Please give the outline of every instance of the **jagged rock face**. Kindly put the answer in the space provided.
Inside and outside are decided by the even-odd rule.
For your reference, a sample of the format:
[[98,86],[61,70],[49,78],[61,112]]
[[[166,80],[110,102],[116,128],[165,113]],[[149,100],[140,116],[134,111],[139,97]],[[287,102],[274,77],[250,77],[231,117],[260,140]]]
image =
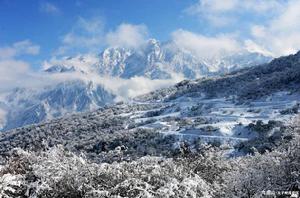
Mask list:
[[124,72],[125,66],[125,60],[131,55],[131,51],[129,50],[124,49],[120,48],[107,48],[109,49],[105,49],[99,56],[99,61],[95,66],[97,69],[99,73],[99,74],[111,76],[119,76]]
[[[203,76],[218,75],[238,69],[269,62],[272,59],[257,53],[252,53],[244,51],[237,54],[225,55],[221,57],[216,57],[209,59],[200,58],[187,51],[180,48],[180,47],[170,43],[160,43],[152,38],[145,45],[138,49],[112,48],[108,48],[93,59],[95,60],[88,65],[90,71],[98,73],[100,75],[119,77],[127,79],[136,76],[142,76],[154,79],[161,79],[172,78],[172,75],[177,74],[181,75],[187,79],[194,79]],[[72,60],[78,62],[88,62],[89,57],[80,56],[76,57],[71,57],[69,64],[63,65],[59,69],[57,64],[47,69],[46,71],[69,72],[74,70],[81,71],[81,67],[76,68],[72,64]]]

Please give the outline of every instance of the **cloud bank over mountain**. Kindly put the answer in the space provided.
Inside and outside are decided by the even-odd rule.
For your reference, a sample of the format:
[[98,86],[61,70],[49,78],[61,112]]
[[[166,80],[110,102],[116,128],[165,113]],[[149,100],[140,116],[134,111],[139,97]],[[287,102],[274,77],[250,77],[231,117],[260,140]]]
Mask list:
[[264,54],[270,54],[275,57],[296,53],[299,49],[300,39],[300,19],[299,11],[300,7],[300,2],[296,0],[290,0],[286,1],[282,0],[272,0],[268,1],[250,0],[243,1],[233,0],[225,0],[221,2],[213,0],[200,0],[199,2],[187,8],[184,12],[187,14],[198,17],[200,21],[207,21],[212,27],[228,29],[232,32],[238,32],[240,35],[239,41],[244,41],[249,48],[266,53]]

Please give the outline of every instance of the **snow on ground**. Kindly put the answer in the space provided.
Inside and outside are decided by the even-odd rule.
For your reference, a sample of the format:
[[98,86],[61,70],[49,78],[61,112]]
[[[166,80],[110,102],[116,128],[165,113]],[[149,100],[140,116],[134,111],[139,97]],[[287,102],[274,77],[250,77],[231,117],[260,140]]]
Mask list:
[[[280,112],[299,104],[300,94],[291,94],[287,92],[279,92],[267,97],[252,101],[247,101],[243,104],[238,104],[231,99],[219,98],[210,99],[182,97],[170,102],[163,103],[162,107],[145,111],[137,111],[130,114],[130,118],[134,119],[137,124],[141,124],[140,128],[150,128],[157,129],[162,133],[167,135],[171,134],[186,139],[200,138],[206,141],[211,141],[218,140],[222,142],[226,142],[231,141],[235,142],[244,141],[256,137],[256,133],[249,130],[246,126],[258,120],[262,120],[266,124],[269,120],[273,120],[287,122],[293,117],[293,114],[283,114]],[[163,109],[162,113],[158,115],[149,117],[145,116],[149,111],[158,111]],[[143,103],[146,104],[155,104],[155,102],[151,103]],[[205,121],[199,123],[199,119]],[[185,124],[180,123],[184,119]]]

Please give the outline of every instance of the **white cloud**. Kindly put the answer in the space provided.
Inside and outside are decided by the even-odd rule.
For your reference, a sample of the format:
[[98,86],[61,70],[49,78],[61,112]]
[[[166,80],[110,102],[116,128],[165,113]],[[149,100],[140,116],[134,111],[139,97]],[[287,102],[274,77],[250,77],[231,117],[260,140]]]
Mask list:
[[276,12],[281,9],[281,8],[285,3],[285,1],[281,0],[270,0],[266,1],[258,0],[246,0],[244,1],[239,1],[239,3],[240,3],[238,8],[241,9],[240,12],[243,12],[243,10],[253,11],[261,14],[265,12],[270,12],[265,14],[269,14],[271,12]]
[[11,47],[4,47],[0,48],[0,59],[7,59],[15,56],[17,51],[15,48]]
[[236,1],[238,0],[224,0],[220,1],[216,0],[199,0],[199,2],[191,6],[185,10],[185,13],[192,15],[195,15],[202,19],[208,20],[212,25],[217,26],[224,26],[228,24],[233,19],[230,19],[230,16],[224,16],[224,13],[230,11],[236,7],[238,2]]
[[11,46],[0,47],[0,60],[3,59],[9,59],[19,55],[25,54],[30,55],[35,55],[39,54],[40,48],[40,46],[32,43],[32,42],[28,40],[24,40],[24,41],[17,42],[15,43]]
[[249,40],[245,40],[244,45],[245,43],[245,49],[250,52],[255,53],[259,53],[265,56],[267,56],[271,57],[275,55],[263,46],[261,46],[251,40],[247,39]]
[[233,9],[235,9],[238,4],[238,0],[221,0],[223,1],[215,0],[200,0],[199,2],[193,5],[189,8],[187,9],[191,12],[198,13],[206,11],[204,9],[204,8],[209,11],[212,12],[224,12],[229,11]]
[[198,16],[202,20],[208,21],[210,25],[217,26],[224,26],[231,25],[237,23],[241,20],[247,20],[241,16],[245,15],[245,13],[249,14],[252,18],[257,15],[261,15],[268,16],[273,14],[280,10],[285,3],[284,1],[280,0],[270,0],[266,1],[258,0],[242,0],[244,1],[236,0],[200,0],[195,4],[192,5],[183,11],[188,14]]
[[6,60],[0,60],[0,93],[9,91],[14,88],[19,87],[26,87],[31,88],[38,87],[42,87],[46,82],[43,78],[43,76],[37,73],[33,72],[30,68],[30,64],[21,60],[10,59]]
[[221,35],[212,37],[208,37],[203,35],[194,33],[184,30],[178,30],[172,33],[172,41],[178,46],[192,53],[196,56],[200,58],[209,59],[220,56],[234,53],[240,50],[241,48],[238,42],[234,39],[232,35]]
[[24,61],[11,59],[12,60],[0,60],[0,93],[9,91],[17,87],[25,87],[29,88],[42,87],[46,82],[43,77],[43,76],[37,73],[33,72],[30,68],[30,64]]
[[256,44],[258,46],[272,52],[273,56],[277,57],[282,55],[286,55],[297,52],[300,48],[300,1],[296,0],[291,0],[286,6],[282,8],[280,12],[274,17],[264,25],[255,25],[251,27],[251,31],[252,35],[251,42]]
[[1,77],[1,81],[5,80],[3,81],[17,80],[16,77],[20,76],[18,75],[26,74],[29,69],[29,64],[23,61],[13,60],[1,60],[0,63],[0,73],[2,74]]
[[24,40],[24,41],[17,42],[13,44],[13,48],[17,50],[18,53],[23,54],[35,55],[39,54],[40,48],[40,46],[38,45],[33,44],[32,42],[28,40]]
[[102,47],[110,46],[111,47],[118,47],[137,48],[144,44],[147,38],[148,34],[147,27],[144,25],[138,25],[128,24],[124,23],[119,25],[114,31],[106,32],[104,26],[103,20],[98,17],[90,19],[87,19],[80,17],[74,26],[71,31],[64,35],[62,39],[62,45],[55,51],[54,55],[67,55],[73,52],[78,53],[95,52],[99,52]]
[[101,18],[98,17],[90,19],[86,19],[81,17],[80,16],[76,23],[73,27],[71,31],[64,35],[62,39],[62,45],[56,50],[55,54],[57,55],[61,55],[69,53],[76,51],[83,51],[81,50],[90,51],[94,51],[99,49],[103,44],[104,40],[104,36],[103,32],[104,24]]
[[113,78],[99,78],[101,79],[101,83],[105,88],[109,90],[117,96],[116,101],[122,100],[127,100],[150,92],[158,89],[168,87],[175,84],[175,83],[179,82],[184,79],[182,78],[166,79],[158,79],[154,80],[144,77],[134,77],[129,79]]
[[116,95],[116,101],[123,101],[129,100],[137,96],[148,93],[161,88],[168,87],[174,84],[183,80],[183,77],[177,76],[176,78],[168,79],[157,79],[153,80],[146,77],[139,76],[133,77],[129,79],[125,79],[117,77],[105,76],[100,76],[95,73],[87,73],[76,72],[72,73],[62,73],[50,75],[48,77],[48,81],[51,80],[54,82],[70,81],[75,80],[80,80],[87,83],[92,82],[99,85],[104,87],[108,91],[115,95]]
[[251,34],[255,37],[258,38],[262,38],[266,36],[266,30],[264,26],[263,26],[256,25],[252,26],[251,30]]
[[125,24],[126,23],[122,24],[114,31],[107,33],[106,38],[106,42],[107,42],[109,46],[120,47],[138,48],[140,46],[145,43],[146,39],[148,35],[147,27],[144,25],[139,25]]
[[36,55],[39,53],[40,47],[34,44],[28,40],[17,42],[10,46],[0,47],[0,91],[6,91],[12,88],[19,86],[24,86],[28,84],[32,85],[33,78],[33,74],[30,69],[30,65],[26,62],[21,60],[17,60],[18,56],[25,55]]
[[300,1],[296,0],[270,0],[266,1],[256,0],[247,0],[243,1],[235,0],[225,0],[221,1],[215,0],[200,0],[196,3],[185,10],[185,13],[199,17],[202,21],[206,21],[208,26],[214,28],[217,26],[226,26],[227,30],[233,32],[240,31],[240,42],[245,44],[245,47],[251,51],[254,51],[270,55],[276,57],[293,53],[300,49]]
[[50,14],[60,14],[61,12],[59,8],[55,5],[49,2],[42,2],[40,5],[40,11]]

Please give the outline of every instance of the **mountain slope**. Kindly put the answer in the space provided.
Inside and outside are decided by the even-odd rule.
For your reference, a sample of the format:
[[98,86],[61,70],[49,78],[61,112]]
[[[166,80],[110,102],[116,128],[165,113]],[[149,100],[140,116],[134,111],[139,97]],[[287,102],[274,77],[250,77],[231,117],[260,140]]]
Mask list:
[[202,78],[197,80],[185,81],[179,83],[173,87],[153,92],[140,97],[140,99],[153,100],[162,99],[167,101],[176,99],[184,96],[193,97],[193,96],[198,97],[200,96],[208,98],[215,97],[224,97],[233,96],[239,99],[255,99],[275,92],[287,90],[294,91],[299,91],[299,86],[298,88],[300,73],[300,53],[298,52],[297,54],[275,59],[268,64],[264,64],[259,66],[238,70],[222,76],[209,78]]
[[[138,76],[147,79],[153,80],[158,79],[168,81],[163,83],[171,86],[170,82],[179,82],[177,79],[193,79],[200,76],[214,76],[226,73],[230,71],[267,62],[271,59],[258,54],[252,53],[246,51],[238,54],[221,57],[216,57],[210,60],[201,59],[188,52],[183,50],[178,46],[173,46],[169,43],[162,44],[152,38],[147,44],[138,49],[110,48],[106,49],[98,55],[89,54],[72,57],[68,57],[48,63],[44,70],[43,75],[49,78],[58,75],[68,75],[71,79],[66,78],[62,83],[56,83],[38,90],[19,88],[12,92],[7,94],[8,96],[0,98],[1,103],[0,108],[0,130],[6,130],[30,124],[36,123],[71,113],[89,111],[108,104],[112,104],[115,98],[120,96],[120,91],[124,94],[127,90],[122,89],[114,92],[106,87],[115,85],[115,79],[110,78],[130,79]],[[103,76],[110,81],[104,87],[104,82],[100,82]],[[159,86],[160,82],[156,82],[155,86]],[[174,79],[171,81],[165,79]],[[82,77],[87,80],[79,78]]]

